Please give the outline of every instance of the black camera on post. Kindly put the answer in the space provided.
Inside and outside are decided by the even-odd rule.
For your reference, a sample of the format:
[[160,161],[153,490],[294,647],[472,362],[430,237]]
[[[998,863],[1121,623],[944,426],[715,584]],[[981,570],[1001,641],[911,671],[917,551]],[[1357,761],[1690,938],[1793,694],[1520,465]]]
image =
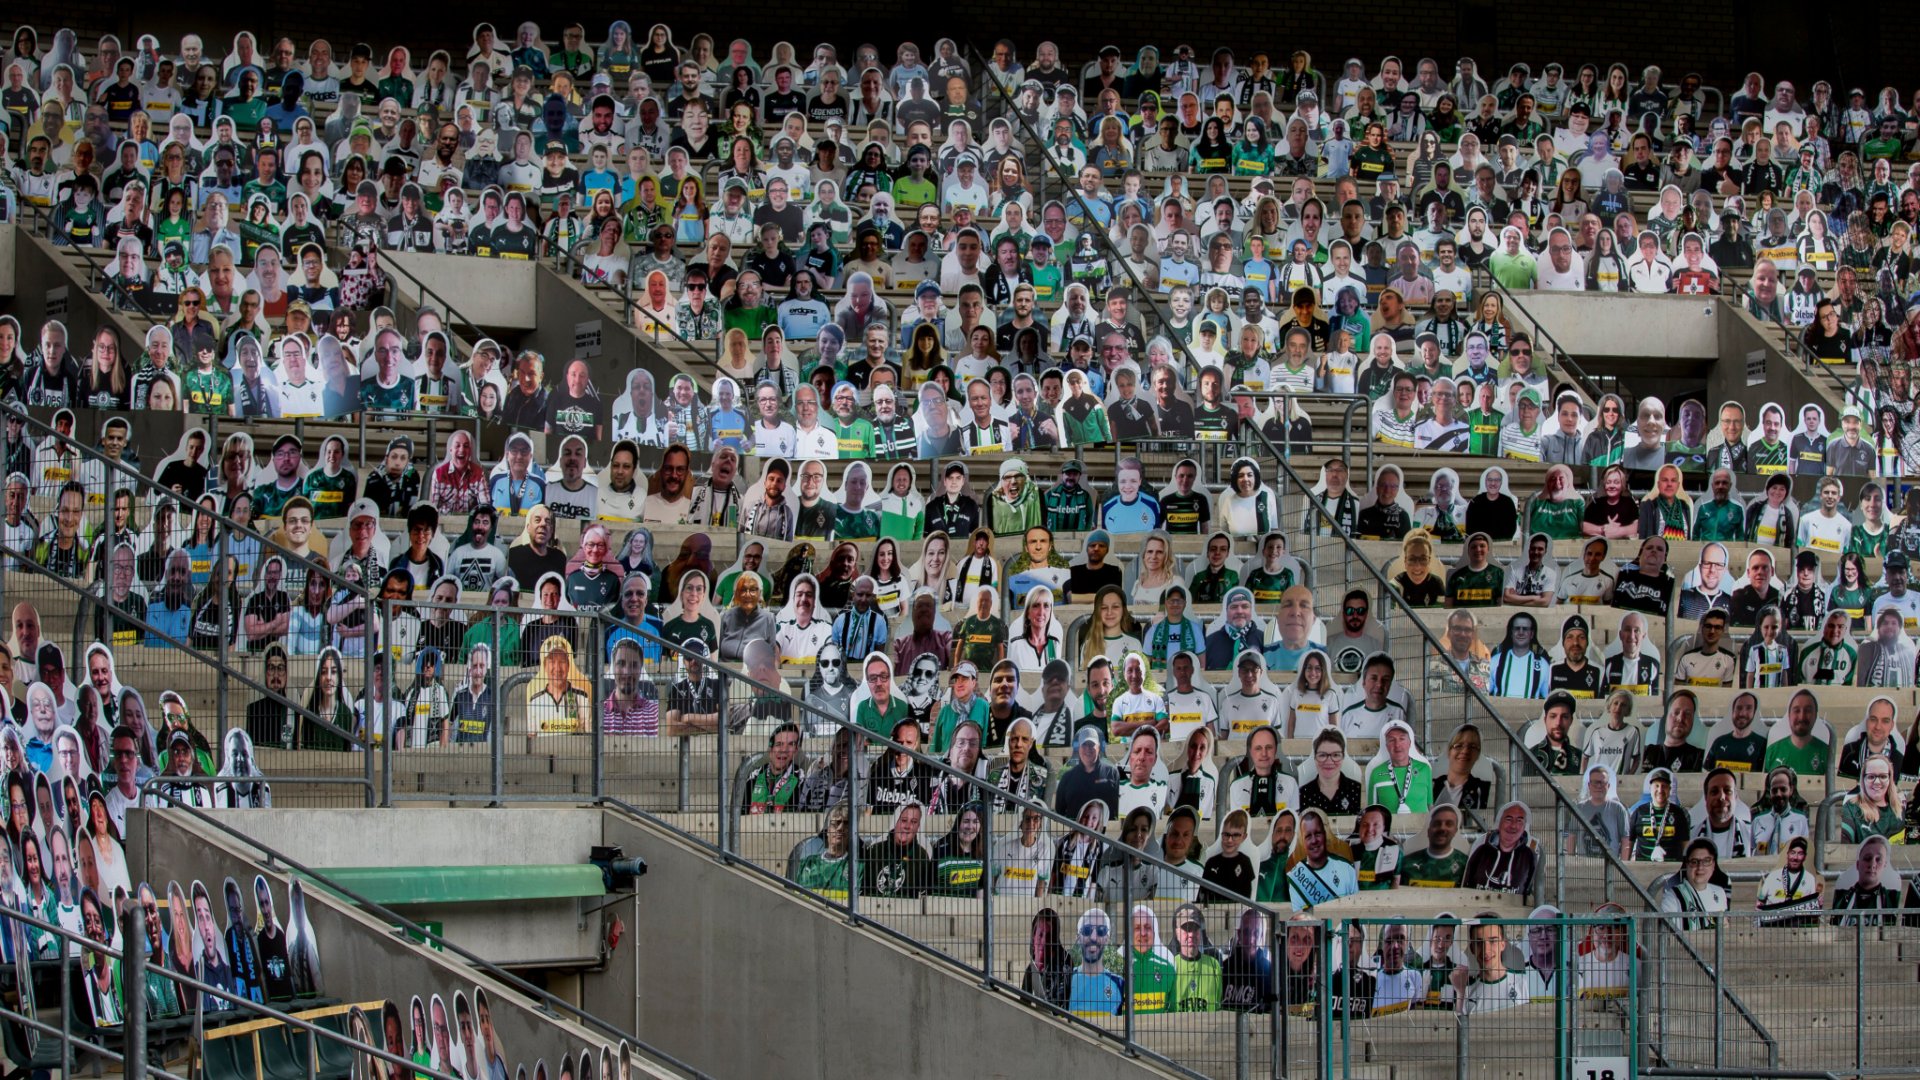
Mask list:
[[636,878],[647,873],[648,867],[644,859],[637,857],[626,857],[620,846],[595,846],[590,849],[589,862],[600,869],[607,892],[631,891]]

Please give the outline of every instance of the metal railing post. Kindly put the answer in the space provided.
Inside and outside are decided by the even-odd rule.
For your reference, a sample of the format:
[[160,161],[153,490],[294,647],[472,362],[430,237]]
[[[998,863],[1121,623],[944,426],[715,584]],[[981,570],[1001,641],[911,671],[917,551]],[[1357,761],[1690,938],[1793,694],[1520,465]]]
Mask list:
[[1456,1013],[1455,1074],[1457,1080],[1466,1080],[1469,1074],[1470,1042],[1470,1024],[1469,1015],[1465,1013]]
[[224,740],[226,727],[230,722],[229,699],[230,629],[240,617],[239,613],[231,610],[231,600],[238,588],[232,577],[233,571],[229,561],[231,534],[229,527],[221,526],[218,559],[218,577],[224,587],[217,597],[220,615],[220,629],[217,645],[218,667],[216,687],[219,733]]
[[[1351,1045],[1352,1041],[1351,1018],[1354,981],[1353,964],[1343,961],[1341,968],[1341,1005],[1339,1016],[1341,1047],[1341,1076],[1346,1077],[1351,1076]],[[1339,953],[1343,958],[1352,956],[1347,938],[1353,933],[1354,920],[1349,918],[1342,921],[1340,939],[1338,946]]]
[[597,798],[604,794],[604,725],[602,712],[605,699],[602,682],[604,673],[606,622],[597,614],[591,621],[587,636],[592,649],[588,659],[588,678],[592,696],[589,705],[589,713],[592,720],[591,743],[591,774],[592,794]]
[[1577,1043],[1574,1029],[1578,1019],[1572,1000],[1573,980],[1569,939],[1574,927],[1562,915],[1559,919],[1555,934],[1555,976],[1554,980],[1556,1021],[1555,1058],[1555,1075],[1563,1080],[1570,1080],[1572,1069],[1572,1054]]
[[[1123,965],[1122,984],[1125,988],[1122,1001],[1125,1042],[1129,1054],[1137,1052],[1135,1037],[1135,1024],[1132,932],[1133,921],[1131,887],[1131,871],[1123,854],[1120,864],[1122,883],[1122,916],[1125,921],[1121,939]],[[1097,873],[1097,865],[1089,873]]]
[[1550,845],[1554,850],[1555,882],[1555,906],[1560,910],[1565,911],[1565,879],[1566,863],[1565,846],[1559,839],[1566,830],[1566,810],[1564,804],[1555,802],[1555,823],[1554,842]]
[[677,738],[678,747],[677,751],[678,761],[677,775],[678,779],[678,791],[676,805],[678,811],[684,813],[689,809],[690,795],[689,791],[691,780],[691,758],[690,737],[683,735]]
[[[858,922],[858,901],[861,882],[860,847],[861,784],[857,773],[850,768],[850,780],[848,785],[849,823],[849,884],[847,908],[849,920]],[[864,762],[865,729],[853,728],[848,755],[850,763]]]
[[[368,799],[369,807],[386,804],[375,784],[385,782],[376,778],[376,760],[378,753],[373,727],[374,721],[367,707],[367,696],[373,685],[376,648],[373,639],[378,629],[377,591],[369,593],[363,604],[362,648],[363,672],[362,692],[360,702],[360,735],[365,762],[366,777],[369,783]],[[386,647],[383,641],[378,647]]]
[[1864,969],[1865,957],[1864,943],[1866,922],[1865,916],[1855,920],[1854,980],[1855,998],[1855,1044],[1854,1067],[1857,1072],[1865,1068],[1866,1041],[1864,985],[1865,981]]
[[729,779],[729,746],[730,710],[727,694],[723,691],[719,722],[716,726],[715,763],[716,792],[715,797],[716,823],[716,842],[722,851],[733,853],[732,831],[729,827],[732,807]]
[[501,654],[500,620],[509,616],[497,611],[489,616],[489,625],[491,638],[489,671],[488,675],[490,686],[489,698],[491,715],[487,719],[489,752],[490,790],[494,806],[502,805],[504,790],[504,747],[506,714],[500,680],[501,669],[505,661]]
[[1723,990],[1724,914],[1713,918],[1713,977],[1714,981],[1713,1032],[1713,1065],[1717,1069],[1723,1066],[1723,1015],[1720,1006]]
[[1246,1013],[1236,1010],[1234,1016],[1234,1080],[1250,1080],[1250,1046],[1249,1025]]
[[[125,1029],[124,1054],[125,1077],[144,1078],[147,1073],[147,1020],[145,1002],[147,951],[149,944],[145,931],[142,909],[136,901],[130,898],[122,902],[122,909],[117,915],[121,933],[122,969],[122,998]],[[72,1005],[70,1000],[62,1000],[63,1012]]]
[[60,998],[60,1032],[62,1043],[60,1076],[71,1076],[73,1059],[72,1009],[73,999],[71,981],[72,965],[69,961],[70,951],[65,939],[55,938],[59,966]]
[[1666,1008],[1667,970],[1667,958],[1669,935],[1655,932],[1658,941],[1656,958],[1657,968],[1657,978],[1655,984],[1655,1013],[1661,1018],[1657,1044],[1659,1056],[1664,1060],[1667,1056],[1667,1038],[1670,1025],[1671,1015]]
[[1331,1011],[1323,1006],[1330,998],[1332,983],[1330,970],[1332,951],[1331,945],[1332,927],[1330,920],[1322,920],[1317,937],[1314,979],[1317,985],[1316,1001],[1321,1004],[1314,1009],[1315,1022],[1317,1067],[1320,1077],[1325,1080],[1333,1075],[1331,1036]]
[[993,918],[993,863],[994,850],[992,833],[993,813],[993,800],[990,796],[982,800],[982,844],[987,856],[983,859],[982,880],[982,964],[983,986],[992,986],[993,972],[994,925]]
[[[394,650],[392,621],[394,600],[384,598],[381,602],[380,664],[385,673],[380,701],[368,703],[368,712],[376,708],[380,711],[377,720],[369,718],[369,725],[376,722],[384,729],[379,739],[381,762],[381,807],[392,807],[393,772],[392,761],[393,744],[399,733],[397,723],[392,719],[389,704],[393,694],[393,681],[396,676],[396,658]],[[363,692],[363,699],[369,695]]]
[[1292,1067],[1289,1017],[1290,981],[1286,968],[1284,931],[1280,923],[1272,921],[1269,925],[1269,951],[1271,976],[1278,983],[1277,987],[1269,987],[1270,1053],[1273,1059],[1270,1076],[1278,1077],[1285,1075]]

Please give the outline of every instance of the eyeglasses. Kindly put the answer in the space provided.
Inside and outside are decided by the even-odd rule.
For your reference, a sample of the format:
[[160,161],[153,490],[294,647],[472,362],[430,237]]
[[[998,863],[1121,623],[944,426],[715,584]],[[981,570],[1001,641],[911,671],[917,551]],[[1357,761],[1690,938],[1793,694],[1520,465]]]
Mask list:
[[1710,867],[1715,865],[1716,861],[1713,857],[1706,856],[1686,859],[1685,865],[1689,868]]
[[1331,752],[1314,752],[1314,760],[1326,762],[1336,762],[1341,760],[1344,756],[1343,752],[1335,751]]

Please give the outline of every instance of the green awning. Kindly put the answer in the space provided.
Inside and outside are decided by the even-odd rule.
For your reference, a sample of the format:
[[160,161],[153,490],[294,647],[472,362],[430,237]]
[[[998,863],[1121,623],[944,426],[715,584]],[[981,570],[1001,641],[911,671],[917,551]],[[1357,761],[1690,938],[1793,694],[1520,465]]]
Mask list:
[[[372,902],[386,906],[514,901],[598,897],[606,894],[602,873],[596,865],[582,864],[362,867],[316,868],[315,873]],[[305,875],[297,875],[320,889],[326,886]]]

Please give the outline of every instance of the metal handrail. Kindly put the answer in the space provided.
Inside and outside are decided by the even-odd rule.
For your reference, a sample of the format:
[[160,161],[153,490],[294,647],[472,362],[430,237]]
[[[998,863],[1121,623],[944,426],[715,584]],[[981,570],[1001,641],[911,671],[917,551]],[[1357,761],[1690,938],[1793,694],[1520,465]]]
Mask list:
[[[610,283],[604,287],[620,299],[621,322],[624,327],[639,337],[638,330],[631,325],[631,316],[638,306],[633,294],[633,283],[630,278],[625,284]],[[700,346],[686,337],[674,326],[662,326],[656,322],[652,335],[657,345],[661,329],[684,347],[699,355],[702,351]],[[554,267],[555,272],[562,273],[570,279],[577,279],[577,273],[585,260],[575,251],[565,253],[555,262],[564,263],[564,270]],[[712,350],[716,364],[720,356],[721,343],[724,335],[716,335]]]
[[1814,808],[1813,849],[1813,867],[1824,875],[1826,868],[1826,851],[1834,822],[1835,809],[1853,792],[1832,791]]
[[[209,515],[227,536],[241,531],[260,542],[262,554],[261,563],[271,556],[278,556],[290,565],[302,567],[308,574],[318,573],[335,587],[364,597],[370,596],[375,585],[349,582],[329,568],[320,566],[274,542],[271,537],[239,523],[221,511],[200,506],[198,502],[155,481],[123,461],[115,460],[75,438],[64,435],[32,414],[27,407],[14,401],[0,401],[0,411],[19,419],[28,430],[36,430],[71,447],[81,458],[101,464],[111,475],[131,479],[134,490],[152,493],[153,497],[170,500],[191,519],[193,515]],[[106,499],[109,512],[111,507],[111,488]],[[216,453],[210,445],[209,455]]]
[[28,554],[23,554],[0,537],[0,555],[17,559],[25,566],[36,567],[39,576],[46,578],[80,598],[82,612],[89,603],[105,608],[114,619],[133,625],[192,659],[215,669],[225,677],[238,680],[242,685],[294,710],[304,720],[321,726],[346,740],[350,746],[360,744],[361,740],[295,701],[255,680],[241,669],[203,651],[159,629],[145,619],[115,605],[104,596],[96,596],[93,591],[62,576],[39,569]]
[[[631,632],[673,654],[714,668],[725,680],[741,682],[839,728],[847,730],[879,747],[882,753],[901,752],[909,754],[915,762],[932,768],[942,777],[980,784],[981,778],[955,768],[943,760],[868,731],[848,719],[724,665],[711,658],[688,653],[680,646],[648,631],[610,615],[602,615],[609,625]],[[1001,792],[996,796],[1024,810],[1036,810],[1047,820],[1087,836],[1111,843],[1111,839],[1059,814],[1044,804],[1010,792]],[[1136,851],[1135,857],[1159,869],[1173,873],[1197,884],[1203,884],[1200,877],[1144,851]],[[1246,897],[1235,897],[1236,902],[1243,902],[1271,917],[1280,917],[1280,913]],[[1209,891],[1220,892],[1219,886],[1208,884]]]
[[[165,967],[149,967],[145,962],[148,951],[114,947],[23,911],[9,908],[2,918],[20,922],[86,952],[96,953],[123,962],[122,998],[131,998],[124,988],[153,974],[177,985],[233,1003],[235,1010],[252,1013],[356,1049],[438,1080],[463,1080],[458,1076],[430,1067],[425,1067],[288,1013],[234,994],[231,988],[220,987]],[[126,1023],[120,1028],[128,1055],[104,1051],[127,1064],[129,1069],[169,1077],[174,1075],[145,1065],[145,1001],[126,1001]],[[140,904],[129,898],[115,915],[122,942],[146,941]],[[63,992],[61,1007],[63,1018],[72,1007],[71,995]],[[71,957],[63,943],[59,962],[65,970]],[[77,1042],[69,1031],[60,1034],[70,1042]]]
[[[1133,298],[1143,309],[1151,311],[1163,331],[1160,337],[1185,357],[1187,371],[1198,373],[1203,366],[1192,351],[1190,345],[1178,335],[1164,332],[1172,323],[1170,312],[1164,308],[1157,294],[1147,288],[1128,262],[1125,253],[1120,251],[1105,227],[1097,225],[1093,228],[1081,230],[1081,235],[1093,235],[1106,254],[1110,268],[1117,266],[1131,284]],[[1042,173],[1043,185],[1046,171],[1051,171],[1063,186],[1067,199],[1079,205],[1083,213],[1092,221],[1088,205],[1064,165],[1052,151],[1048,143],[1014,107],[1011,92],[995,78],[985,78],[996,89],[1008,115],[1019,125],[1023,139],[1029,140],[1037,147],[1045,168]],[[984,73],[990,69],[985,54],[969,39],[965,46],[975,65],[974,70]]]
[[[481,339],[489,336],[479,324],[456,308],[437,291],[398,263],[388,260],[381,260],[381,270],[411,283],[419,292],[422,304],[430,297],[439,303],[438,311],[442,314],[444,322],[449,317],[463,325],[475,334],[475,344]],[[391,298],[397,303],[398,294]]]
[[[737,867],[780,886],[789,892],[847,917],[851,922],[982,979],[985,988],[1010,994],[1017,1000],[1039,1010],[1077,1030],[1089,1033],[1103,1040],[1120,1042],[1127,1052],[1148,1058],[1185,1076],[1201,1080],[1203,1075],[1122,1033],[1109,1030],[1033,994],[996,974],[989,959],[977,967],[935,946],[859,912],[852,902],[841,904],[797,884],[781,873],[744,858],[617,798],[602,795],[592,801],[645,822],[697,847],[727,865]],[[1269,920],[1270,933],[1284,932],[1286,923]],[[852,840],[858,833],[850,834],[849,859],[857,849]],[[850,882],[857,894],[857,880],[850,866]],[[983,900],[993,894],[990,885],[982,889]]]
[[703,1073],[594,1014],[552,994],[386,906],[364,896],[341,883],[207,813],[201,808],[190,806],[151,782],[143,789],[143,797],[163,801],[168,809],[183,811],[198,824],[230,837],[268,858],[270,870],[277,863],[393,925],[411,937],[456,956],[508,986],[539,1002],[542,1009],[564,1013],[581,1023],[628,1043],[661,1063],[696,1077],[706,1077]]
[[[1535,777],[1543,780],[1555,803],[1556,817],[1569,817],[1600,852],[1609,873],[1617,873],[1650,910],[1659,910],[1656,899],[1629,871],[1553,778],[1531,753],[1518,755]],[[1402,611],[1409,623],[1416,628],[1431,652],[1445,653],[1444,644],[1406,601],[1381,570],[1344,530],[1331,530],[1377,583],[1386,602]],[[1322,498],[1305,483],[1286,456],[1257,429],[1253,433],[1307,500],[1310,515],[1317,515],[1331,522],[1335,518]],[[1507,722],[1485,691],[1463,678],[1465,692],[1507,737],[1512,746],[1524,745],[1519,733]],[[1767,1047],[1770,1063],[1778,1062],[1778,1042],[1748,1007],[1730,990],[1725,990],[1726,999]],[[1683,936],[1675,935],[1689,956],[1704,969],[1709,965]]]
[[105,263],[96,261],[94,253],[98,250],[87,246],[54,244],[52,236],[52,210],[17,199],[16,205],[25,207],[39,223],[35,234],[46,240],[57,256],[69,251],[79,253],[89,270],[88,286],[97,287],[103,297],[108,299],[113,311],[133,315],[150,326],[166,324],[140,305],[124,306],[118,302]]
[[[692,656],[678,645],[610,615],[602,615],[607,624],[632,633],[674,655],[690,658],[716,669],[723,679],[736,679],[852,736],[849,754],[864,756],[866,741],[879,747],[882,755],[902,752],[943,779],[957,779],[972,787],[984,785],[984,779],[951,767],[947,762],[866,730],[842,715],[836,715],[791,694],[701,656]],[[721,803],[717,814],[719,845],[711,844],[600,792],[597,750],[595,770],[596,799],[613,804],[702,844],[730,865],[749,865],[797,890],[807,892],[783,877],[738,856],[728,843],[738,836],[739,801],[731,797],[727,761],[728,724],[719,724],[716,765]],[[977,968],[944,952],[937,946],[908,936],[862,914],[859,909],[860,820],[862,813],[860,785],[854,784],[849,791],[849,896],[845,905],[833,905],[854,921],[880,930],[999,986],[1005,983],[992,972],[990,958]],[[1245,895],[1234,895],[1204,881],[1185,867],[1177,867],[1148,851],[1128,847],[1123,854],[1123,864],[1146,864],[1162,875],[1170,874],[1263,914],[1271,928],[1282,928],[1287,920],[1281,913]],[[1013,792],[995,790],[992,798],[1013,805],[1015,813],[1032,811],[1070,833],[1077,833],[1109,846],[1118,842],[1054,811],[1051,807]],[[1197,1073],[1139,1043],[1133,1036],[1133,1011],[1128,1008],[1126,1030],[1117,1036],[1129,1052],[1148,1056],[1189,1076]],[[1117,1037],[1054,1005],[1021,992],[1022,999],[1112,1038]],[[993,889],[986,886],[981,893],[985,922],[991,926]],[[988,812],[986,825],[990,844],[993,814]],[[1122,873],[1123,884],[1130,885],[1130,875]],[[1123,895],[1122,900],[1130,906],[1131,896]],[[1130,971],[1131,956],[1124,958]]]
[[1544,342],[1552,351],[1554,361],[1595,405],[1604,394],[1595,379],[1586,372],[1557,340],[1541,320],[1529,311],[1513,290],[1508,289],[1495,275],[1488,273],[1486,279],[1494,291],[1502,297],[1502,302],[1524,317],[1533,327],[1536,340]]
[[[1359,429],[1361,437],[1357,440],[1353,436],[1355,412],[1369,412],[1374,402],[1364,394],[1341,394],[1330,392],[1254,391],[1242,389],[1228,392],[1230,397],[1246,396],[1256,400],[1278,400],[1281,404],[1280,416],[1284,420],[1294,404],[1336,404],[1347,402],[1342,418],[1339,446],[1350,459],[1352,449],[1363,448],[1366,456],[1365,475],[1372,476],[1375,449],[1369,423],[1362,423]],[[1326,444],[1316,433],[1313,443],[1317,446]]]
[[1839,406],[1845,408],[1852,393],[1832,367],[1815,357],[1804,341],[1802,329],[1790,326],[1779,314],[1774,314],[1768,321],[1780,332],[1783,344],[1783,352],[1790,359],[1798,359],[1804,374],[1810,375],[1817,370],[1826,376],[1836,389]]

